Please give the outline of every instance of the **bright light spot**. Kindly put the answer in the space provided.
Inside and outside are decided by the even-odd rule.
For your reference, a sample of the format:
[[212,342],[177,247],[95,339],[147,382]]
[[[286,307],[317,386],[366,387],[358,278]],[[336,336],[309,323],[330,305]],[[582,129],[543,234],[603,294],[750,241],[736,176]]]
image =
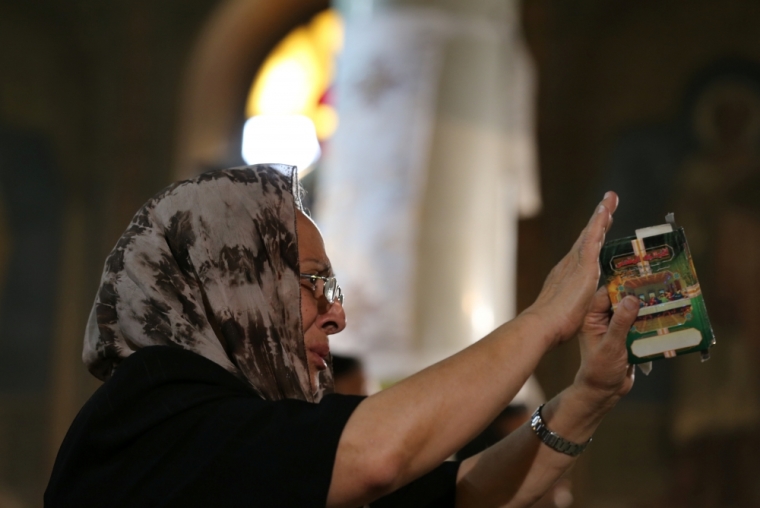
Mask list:
[[247,164],[268,163],[280,163],[298,166],[299,173],[303,174],[319,157],[321,152],[314,125],[310,119],[304,116],[294,115],[263,115],[251,117],[246,121],[243,131],[242,155]]
[[494,327],[494,323],[495,319],[493,311],[490,306],[480,304],[475,306],[471,314],[471,323],[474,335],[481,338],[492,331]]
[[251,117],[259,115],[302,115],[310,118],[314,122],[319,140],[326,140],[333,134],[337,126],[337,113],[330,105],[324,103],[326,93],[332,84],[335,73],[335,60],[343,45],[343,21],[335,9],[328,9],[318,14],[308,23],[293,30],[275,46],[260,68],[250,90],[246,106],[246,116]]
[[315,101],[312,84],[313,80],[313,69],[308,63],[296,58],[284,58],[272,63],[267,69],[266,77],[254,95],[254,110],[259,114],[267,115],[272,114],[282,115],[287,114],[299,114],[311,107],[311,103]]

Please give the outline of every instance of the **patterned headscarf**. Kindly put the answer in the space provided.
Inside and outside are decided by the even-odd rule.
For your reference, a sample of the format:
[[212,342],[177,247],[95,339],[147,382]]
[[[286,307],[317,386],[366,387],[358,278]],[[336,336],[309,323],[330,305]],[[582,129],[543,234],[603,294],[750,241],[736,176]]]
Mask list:
[[316,401],[333,386],[329,369],[323,373],[318,393],[310,384],[300,311],[300,291],[296,220],[296,209],[302,209],[295,167],[269,164],[207,172],[193,179],[175,183],[148,201],[137,213],[106,260],[100,286],[89,320],[84,342],[83,359],[91,373],[105,381],[123,359],[144,346],[167,345],[190,350],[217,363],[252,386],[266,400],[289,398]]

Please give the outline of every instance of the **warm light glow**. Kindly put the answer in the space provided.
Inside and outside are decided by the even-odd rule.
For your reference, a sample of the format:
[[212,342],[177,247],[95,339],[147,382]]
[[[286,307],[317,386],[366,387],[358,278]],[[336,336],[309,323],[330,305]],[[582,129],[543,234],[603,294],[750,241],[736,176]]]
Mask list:
[[335,70],[335,59],[343,44],[343,23],[337,11],[330,9],[318,14],[306,25],[294,29],[274,48],[261,67],[254,81],[247,101],[246,112],[248,117],[260,115],[302,115],[310,118],[315,126],[318,137],[322,140],[328,139],[334,132],[338,124],[337,114],[332,106],[320,102],[333,81]]
[[471,316],[471,323],[474,336],[482,338],[493,330],[495,318],[494,313],[491,307],[483,304],[479,304],[474,307]]
[[470,321],[471,339],[474,342],[479,340],[492,331],[495,325],[495,315],[492,306],[484,302],[480,295],[473,291],[467,291],[462,295],[461,306],[465,316],[469,316]]
[[[344,36],[344,30],[343,21],[338,12],[333,9],[328,9],[316,15],[308,25],[317,46],[321,52],[328,53],[331,57],[340,52],[343,48]],[[329,62],[334,63],[332,57]]]
[[318,103],[320,91],[325,81],[325,70],[321,68],[308,31],[303,27],[295,30],[281,42],[269,56],[260,70],[250,96],[247,111],[249,116],[267,114],[305,114]]
[[268,163],[280,163],[298,166],[299,174],[304,174],[319,157],[321,152],[313,122],[308,117],[297,115],[263,115],[251,117],[246,121],[243,131],[242,155],[247,164]]
[[327,104],[320,104],[315,110],[313,118],[318,138],[322,140],[329,139],[334,133],[338,125],[338,114],[334,107]]

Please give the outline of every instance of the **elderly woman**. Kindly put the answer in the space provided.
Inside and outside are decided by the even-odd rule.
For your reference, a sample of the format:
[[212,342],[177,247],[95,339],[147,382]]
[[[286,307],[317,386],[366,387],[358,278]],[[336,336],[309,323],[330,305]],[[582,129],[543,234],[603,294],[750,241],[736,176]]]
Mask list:
[[[638,313],[638,301],[629,297],[612,317],[605,292],[596,290],[599,275],[598,254],[618,199],[608,192],[569,254],[552,270],[537,301],[531,307],[472,346],[386,390],[366,398],[331,394],[328,337],[346,327],[342,298],[318,229],[302,211],[292,167],[260,165],[209,173],[168,187],[140,209],[108,258],[86,332],[83,357],[91,373],[105,381],[79,413],[61,447],[44,499],[47,507],[126,506],[133,507],[356,506],[529,506],[559,478],[589,441],[600,420],[632,386],[634,372],[627,363],[624,336]],[[489,449],[460,463],[444,461],[479,432],[510,402],[545,352],[578,334],[583,359],[574,383],[536,412],[532,421]]]

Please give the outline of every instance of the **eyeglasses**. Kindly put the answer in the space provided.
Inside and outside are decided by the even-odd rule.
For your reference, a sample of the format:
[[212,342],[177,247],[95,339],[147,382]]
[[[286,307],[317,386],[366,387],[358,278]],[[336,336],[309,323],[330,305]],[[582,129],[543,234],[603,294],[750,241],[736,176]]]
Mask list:
[[300,279],[308,279],[312,285],[312,291],[317,292],[317,285],[318,281],[322,281],[323,285],[322,292],[326,300],[331,304],[337,301],[342,305],[344,300],[344,295],[342,294],[342,290],[338,284],[335,277],[327,277],[311,274],[300,274]]

